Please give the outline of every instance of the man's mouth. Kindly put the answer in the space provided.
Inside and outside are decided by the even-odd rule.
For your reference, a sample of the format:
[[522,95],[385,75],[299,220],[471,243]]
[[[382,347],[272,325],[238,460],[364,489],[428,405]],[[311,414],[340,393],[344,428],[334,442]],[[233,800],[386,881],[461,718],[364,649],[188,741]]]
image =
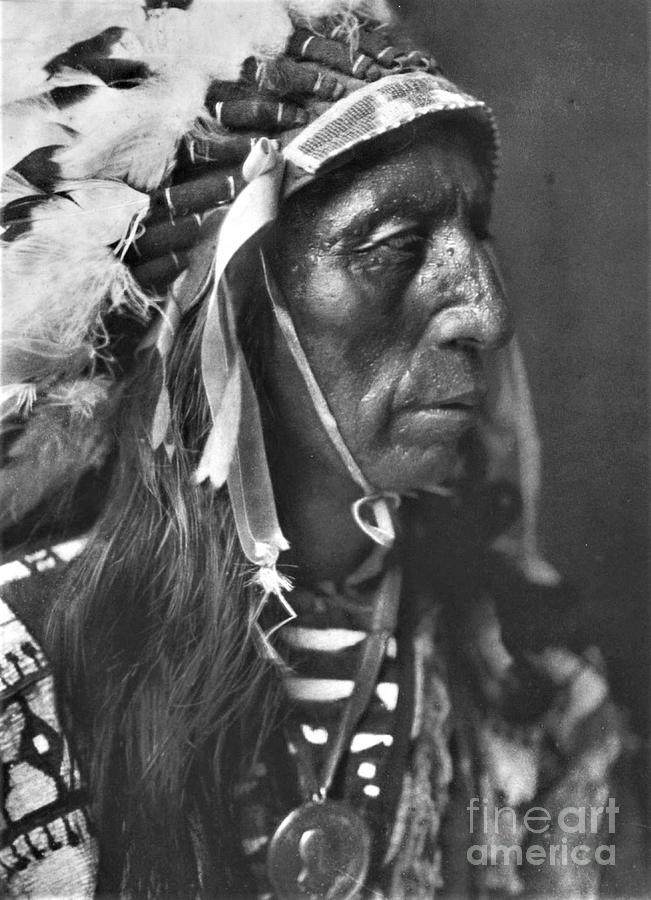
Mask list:
[[478,417],[486,391],[477,387],[445,396],[421,397],[405,404],[398,410],[398,420],[402,429],[433,432],[443,437],[454,438],[460,435],[475,422]]
[[455,393],[448,396],[437,396],[430,399],[419,398],[405,404],[402,410],[419,411],[442,411],[471,413],[479,409],[485,396],[485,390],[481,388],[473,388],[464,391]]

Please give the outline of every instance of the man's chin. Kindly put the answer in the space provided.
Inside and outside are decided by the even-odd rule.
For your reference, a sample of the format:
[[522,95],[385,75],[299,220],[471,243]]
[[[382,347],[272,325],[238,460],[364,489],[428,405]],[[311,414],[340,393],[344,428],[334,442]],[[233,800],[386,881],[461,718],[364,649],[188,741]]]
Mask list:
[[462,473],[460,457],[456,442],[454,444],[432,447],[424,451],[412,451],[385,467],[384,477],[374,482],[380,489],[394,491],[400,494],[408,494],[414,492],[422,492],[446,495],[451,494],[451,489]]

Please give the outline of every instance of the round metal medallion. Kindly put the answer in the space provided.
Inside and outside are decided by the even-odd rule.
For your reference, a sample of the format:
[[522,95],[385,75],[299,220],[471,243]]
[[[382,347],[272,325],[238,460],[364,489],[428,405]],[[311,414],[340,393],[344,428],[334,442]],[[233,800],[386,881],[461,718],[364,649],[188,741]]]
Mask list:
[[366,824],[358,814],[343,802],[327,801],[307,803],[291,812],[282,822],[273,836],[268,851],[268,872],[275,891],[281,900],[350,900],[363,885],[369,864],[370,836]]

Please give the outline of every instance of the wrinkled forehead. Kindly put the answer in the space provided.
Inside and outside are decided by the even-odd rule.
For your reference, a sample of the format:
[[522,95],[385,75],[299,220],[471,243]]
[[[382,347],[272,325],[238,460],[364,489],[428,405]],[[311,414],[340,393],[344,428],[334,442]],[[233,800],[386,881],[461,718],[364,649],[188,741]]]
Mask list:
[[276,228],[311,232],[327,241],[329,232],[335,234],[353,226],[361,232],[387,219],[422,221],[449,214],[454,209],[462,208],[489,216],[491,204],[490,175],[476,150],[474,129],[469,128],[465,117],[447,116],[427,116],[355,148],[355,155],[344,164],[323,172],[284,199],[276,220]]
[[499,151],[497,129],[492,113],[483,102],[474,98],[440,75],[418,71],[385,76],[377,80],[352,89],[350,93],[327,107],[310,109],[310,123],[299,132],[280,139],[280,150],[266,137],[256,143],[243,167],[244,178],[248,183],[235,200],[220,227],[212,276],[218,283],[233,257],[247,244],[253,248],[287,206],[287,199],[303,188],[352,161],[361,149],[393,133],[397,133],[425,118],[454,114],[475,122],[478,132],[478,141],[484,161],[482,168],[487,174],[489,188],[495,179]]

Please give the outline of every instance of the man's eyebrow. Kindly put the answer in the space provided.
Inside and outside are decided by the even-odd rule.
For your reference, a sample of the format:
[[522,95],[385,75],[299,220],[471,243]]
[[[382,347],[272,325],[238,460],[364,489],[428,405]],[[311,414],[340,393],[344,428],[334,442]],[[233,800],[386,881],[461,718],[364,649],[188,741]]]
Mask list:
[[[391,220],[417,224],[431,222],[451,214],[457,209],[461,193],[456,185],[450,182],[427,186],[421,193],[407,193],[397,197],[393,194],[390,199],[380,197],[372,207],[366,207],[357,211],[341,229],[340,234],[344,237],[367,234],[378,226]],[[469,207],[484,206],[484,191],[472,192],[472,197],[461,198]]]

